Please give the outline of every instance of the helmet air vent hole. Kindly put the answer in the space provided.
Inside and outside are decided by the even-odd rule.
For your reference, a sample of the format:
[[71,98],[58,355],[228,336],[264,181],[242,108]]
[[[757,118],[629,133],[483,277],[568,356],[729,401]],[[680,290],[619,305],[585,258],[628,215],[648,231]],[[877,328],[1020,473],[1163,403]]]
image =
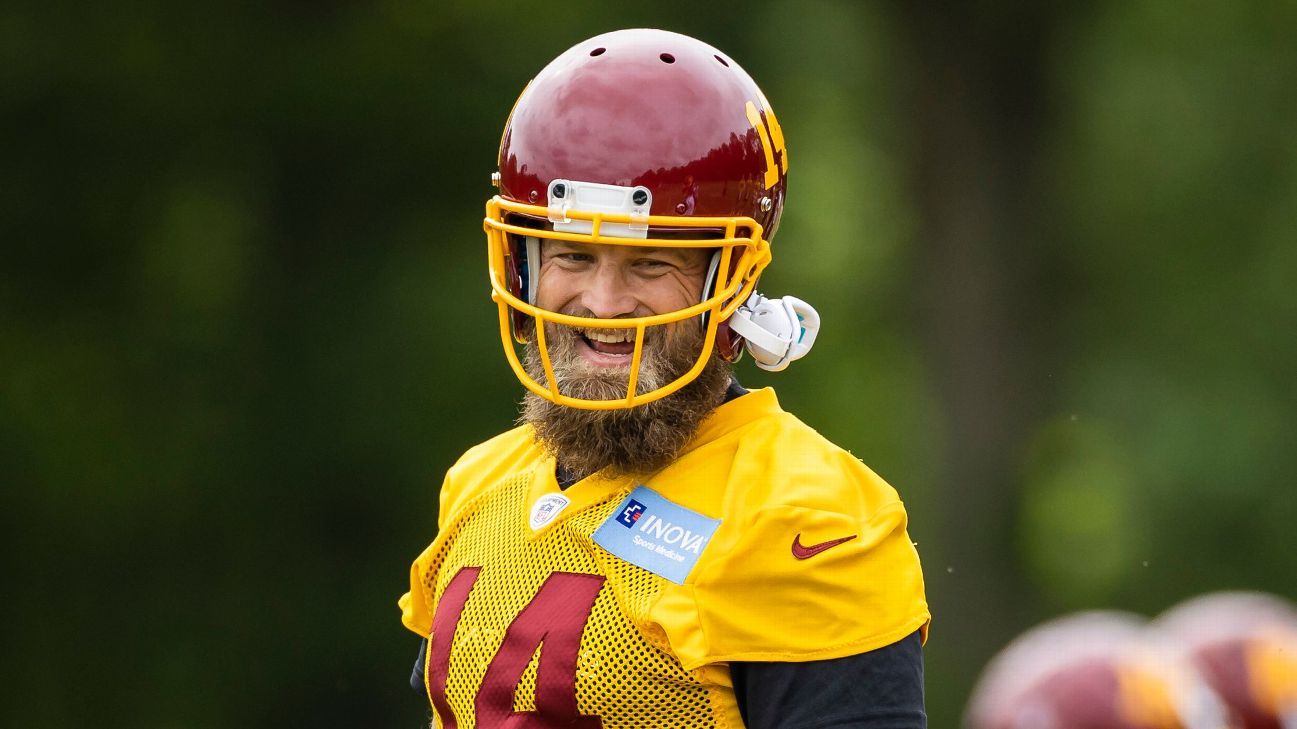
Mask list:
[[662,53],[659,57],[662,62],[669,64],[675,63],[675,58],[672,54],[666,53]]
[[590,51],[589,55],[593,57],[602,55],[607,49],[603,47],[599,47]]
[[714,55],[714,58],[724,66],[729,68],[729,65],[727,61],[718,55]]

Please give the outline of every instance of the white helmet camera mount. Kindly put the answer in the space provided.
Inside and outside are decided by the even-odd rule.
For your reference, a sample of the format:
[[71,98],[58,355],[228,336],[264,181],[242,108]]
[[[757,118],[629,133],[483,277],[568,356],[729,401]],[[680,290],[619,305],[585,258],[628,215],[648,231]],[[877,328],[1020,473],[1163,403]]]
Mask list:
[[728,321],[730,328],[745,339],[746,349],[753,357],[758,367],[770,371],[782,371],[793,361],[804,357],[812,347],[820,327],[820,318],[816,310],[806,302],[791,296],[770,299],[754,291],[745,303],[738,308]]

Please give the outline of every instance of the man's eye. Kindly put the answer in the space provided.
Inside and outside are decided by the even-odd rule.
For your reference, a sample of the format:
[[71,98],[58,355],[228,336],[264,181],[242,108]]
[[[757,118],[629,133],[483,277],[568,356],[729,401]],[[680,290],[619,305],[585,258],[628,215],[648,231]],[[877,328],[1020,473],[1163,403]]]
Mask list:
[[592,259],[589,254],[573,252],[557,253],[555,257],[563,261],[571,263],[578,263],[587,262]]
[[669,267],[673,264],[667,261],[658,259],[642,259],[637,262],[637,266],[646,270],[661,270]]

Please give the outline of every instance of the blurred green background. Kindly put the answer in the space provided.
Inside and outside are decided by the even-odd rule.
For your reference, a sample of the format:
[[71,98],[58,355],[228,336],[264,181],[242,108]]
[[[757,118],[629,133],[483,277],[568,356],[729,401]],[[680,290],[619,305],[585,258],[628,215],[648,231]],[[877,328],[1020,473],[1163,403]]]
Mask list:
[[744,64],[773,101],[790,146],[790,199],[764,289],[811,299],[827,322],[814,355],[780,376],[742,366],[747,385],[777,384],[783,404],[896,484],[908,504],[936,621],[926,655],[931,726],[954,728],[977,671],[1006,640],[1044,618],[1084,607],[1116,607],[1151,613],[1206,589],[1255,588],[1297,597],[1297,503],[1291,485],[1297,453],[1297,5],[1290,2],[909,3],[766,0],[739,4],[649,3],[304,2],[71,4],[19,0],[0,7],[0,557],[0,725],[8,727],[420,727],[428,704],[405,683],[417,645],[395,610],[412,559],[433,536],[439,479],[460,451],[510,425],[520,390],[499,352],[480,222],[501,128],[518,91],[550,58],[585,37],[618,27],[657,26],[702,37]]

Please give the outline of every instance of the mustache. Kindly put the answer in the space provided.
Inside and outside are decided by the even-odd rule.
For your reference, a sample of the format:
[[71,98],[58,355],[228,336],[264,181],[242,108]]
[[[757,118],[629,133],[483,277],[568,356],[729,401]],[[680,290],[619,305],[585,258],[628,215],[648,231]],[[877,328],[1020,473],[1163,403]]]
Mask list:
[[[549,321],[545,322],[545,336],[548,343],[574,343],[577,338],[588,338],[589,332],[617,333],[628,332],[633,342],[636,334],[636,327],[587,327]],[[670,335],[671,324],[660,324],[645,327],[643,337],[645,351],[652,347],[660,347]],[[520,326],[520,332],[526,339],[535,340],[535,318],[527,317]],[[556,313],[584,318],[600,319],[587,309],[577,307],[562,310]]]

